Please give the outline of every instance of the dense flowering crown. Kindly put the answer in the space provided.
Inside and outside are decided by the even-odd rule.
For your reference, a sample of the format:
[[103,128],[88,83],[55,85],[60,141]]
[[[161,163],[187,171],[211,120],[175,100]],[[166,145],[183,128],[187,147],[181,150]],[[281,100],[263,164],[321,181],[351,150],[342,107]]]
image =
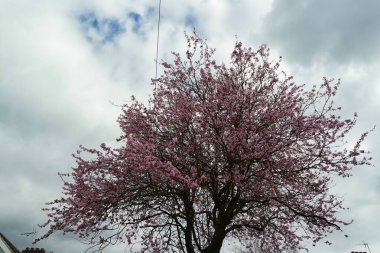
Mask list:
[[[352,149],[343,149],[345,135],[354,127],[356,115],[351,119],[341,119],[337,114],[340,109],[333,104],[332,99],[338,89],[339,81],[324,79],[321,86],[306,90],[305,86],[295,84],[289,76],[279,70],[280,62],[270,62],[269,49],[264,45],[255,51],[237,42],[231,55],[230,65],[218,64],[213,58],[214,49],[209,49],[205,42],[194,34],[188,37],[188,48],[184,60],[177,52],[173,63],[163,62],[164,74],[153,82],[155,89],[148,108],[134,99],[130,105],[126,105],[118,121],[123,133],[119,139],[120,147],[112,148],[102,144],[99,150],[83,148],[75,155],[77,163],[64,187],[65,197],[51,202],[46,210],[50,218],[45,225],[51,228],[43,238],[58,230],[76,233],[98,244],[100,250],[106,245],[120,240],[132,245],[137,242],[142,251],[161,252],[219,252],[225,238],[237,238],[251,253],[258,245],[262,251],[272,252],[298,248],[303,239],[320,240],[326,234],[346,223],[336,217],[337,212],[342,209],[341,200],[328,192],[332,175],[349,176],[353,165],[369,164],[369,160],[359,146],[368,133],[364,133]],[[84,151],[94,155],[94,159],[84,158],[80,154]]]

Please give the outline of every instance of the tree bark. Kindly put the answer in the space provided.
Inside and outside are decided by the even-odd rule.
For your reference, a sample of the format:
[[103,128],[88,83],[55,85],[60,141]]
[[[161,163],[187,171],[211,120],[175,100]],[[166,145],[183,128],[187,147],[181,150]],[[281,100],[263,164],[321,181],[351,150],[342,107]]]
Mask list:
[[185,245],[187,253],[195,253],[194,247],[192,241],[192,229],[193,229],[191,225],[189,227],[189,224],[186,228],[185,233]]
[[186,227],[184,233],[185,231],[185,245],[187,253],[195,253],[195,249],[194,249],[192,233],[194,229],[194,210],[193,205],[190,199],[190,191],[187,191],[184,195],[184,202],[186,217]]
[[203,250],[202,253],[219,253],[222,247],[225,236],[225,231],[223,228],[222,230],[216,231],[211,241],[210,245]]

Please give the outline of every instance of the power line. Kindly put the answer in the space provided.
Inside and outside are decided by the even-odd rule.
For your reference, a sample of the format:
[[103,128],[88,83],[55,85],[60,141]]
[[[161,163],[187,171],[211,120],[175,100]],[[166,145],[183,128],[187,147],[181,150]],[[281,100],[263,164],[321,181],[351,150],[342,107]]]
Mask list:
[[368,242],[367,244],[364,240],[362,245],[364,245],[367,249],[368,247],[369,253],[371,253],[371,251],[369,247]]
[[[157,33],[156,50],[156,55],[155,62],[156,60],[155,71],[155,79],[157,79],[158,62],[158,58],[159,42],[160,27],[161,11],[161,0],[159,0],[158,15]],[[155,82],[155,89],[156,87],[156,80]]]
[[[363,240],[362,244],[358,244],[358,245],[363,246],[368,249],[369,253],[372,253],[369,247],[369,244],[364,241]],[[351,251],[355,253],[357,252],[355,251]],[[358,253],[360,253],[359,251]]]

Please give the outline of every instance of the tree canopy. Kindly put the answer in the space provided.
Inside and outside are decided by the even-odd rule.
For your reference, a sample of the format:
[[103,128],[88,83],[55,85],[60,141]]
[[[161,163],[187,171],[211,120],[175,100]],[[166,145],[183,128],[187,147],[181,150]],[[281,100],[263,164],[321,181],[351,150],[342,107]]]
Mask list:
[[174,62],[161,62],[164,72],[159,78],[152,80],[153,94],[147,106],[135,100],[124,106],[118,122],[122,131],[117,148],[101,144],[99,149],[82,148],[74,155],[77,164],[67,176],[64,185],[64,196],[49,203],[45,210],[49,218],[42,226],[49,229],[39,240],[47,237],[56,231],[70,232],[89,239],[100,252],[107,245],[120,242],[135,246],[142,252],[165,252],[212,253],[219,252],[225,240],[237,240],[251,253],[258,244],[266,253],[301,248],[303,239],[319,241],[328,233],[350,223],[339,219],[338,212],[344,209],[341,198],[329,192],[333,176],[348,177],[353,166],[369,164],[371,159],[361,145],[367,134],[363,133],[350,149],[346,144],[346,135],[356,124],[356,114],[349,119],[342,119],[339,115],[340,108],[332,102],[341,81],[323,78],[321,85],[310,87],[294,83],[291,76],[280,70],[281,58],[277,61],[270,59],[270,50],[264,45],[255,50],[243,46],[241,42],[236,42],[228,64],[218,63],[214,58],[215,51],[194,33],[186,36],[189,45],[185,55],[174,53]]

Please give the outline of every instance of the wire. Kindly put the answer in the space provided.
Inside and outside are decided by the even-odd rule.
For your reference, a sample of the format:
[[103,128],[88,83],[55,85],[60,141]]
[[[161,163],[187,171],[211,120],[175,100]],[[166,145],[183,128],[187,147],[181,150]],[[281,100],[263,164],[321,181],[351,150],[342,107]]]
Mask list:
[[[155,80],[157,79],[158,63],[158,59],[159,43],[160,27],[161,11],[161,0],[159,0],[158,16],[157,33],[156,50],[156,55],[155,62],[156,60],[155,71]],[[155,82],[155,90],[156,88],[156,80]]]
[[367,243],[363,241],[363,245],[368,248],[369,252],[370,253],[371,253],[371,251],[369,247],[368,243]]

